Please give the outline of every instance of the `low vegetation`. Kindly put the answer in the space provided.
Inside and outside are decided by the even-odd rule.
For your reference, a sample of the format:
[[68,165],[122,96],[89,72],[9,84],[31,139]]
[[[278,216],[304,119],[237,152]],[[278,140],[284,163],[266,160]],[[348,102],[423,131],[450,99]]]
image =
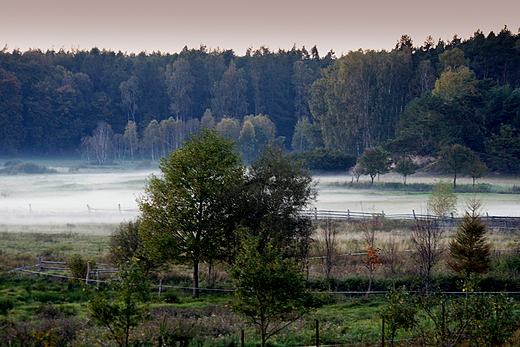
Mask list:
[[48,168],[48,167],[31,162],[26,162],[24,163],[19,160],[10,160],[5,163],[3,168],[0,169],[0,174],[7,174],[11,175],[24,174],[37,174],[58,173],[55,169]]
[[[268,340],[270,346],[309,345],[314,344],[316,319],[319,323],[321,344],[354,345],[382,341],[382,316],[386,319],[386,339],[399,346],[403,344],[400,340],[420,335],[426,343],[434,338],[435,330],[428,330],[428,334],[419,334],[431,328],[432,321],[444,306],[453,315],[466,305],[465,299],[476,305],[490,305],[489,312],[498,312],[504,321],[486,321],[489,327],[500,325],[501,329],[496,331],[496,338],[507,338],[516,328],[516,296],[475,294],[475,299],[446,294],[444,299],[436,292],[458,292],[464,289],[462,280],[446,266],[447,254],[443,253],[433,269],[430,287],[432,301],[422,302],[412,292],[424,290],[424,278],[410,240],[412,226],[409,222],[379,219],[370,225],[377,228],[374,235],[375,247],[380,248],[381,266],[374,271],[372,293],[368,293],[368,272],[364,265],[366,234],[357,222],[336,222],[337,231],[329,265],[324,257],[324,238],[327,222],[320,223],[314,236],[315,242],[309,257],[307,287],[317,294],[322,306]],[[79,252],[86,258],[100,262],[108,258],[110,237],[75,234],[45,234],[3,233],[0,241],[2,272],[0,279],[1,297],[0,303],[1,341],[11,341],[13,345],[43,346],[50,341],[56,346],[95,346],[106,330],[89,320],[90,312],[83,284],[59,278],[6,272],[17,266],[36,264],[40,249],[33,247],[39,243],[51,243],[54,247],[44,258],[48,260],[67,260]],[[234,313],[228,306],[233,299],[231,283],[226,275],[226,266],[214,264],[210,275],[208,263],[201,267],[201,293],[198,299],[191,297],[189,268],[177,265],[170,265],[149,274],[150,292],[148,318],[130,331],[130,340],[141,346],[154,345],[162,341],[163,345],[206,346],[235,346],[240,344],[241,330],[245,331],[246,347],[260,344],[260,336],[242,317]],[[490,272],[476,278],[471,290],[487,292],[520,292],[520,258],[517,241],[518,229],[489,229],[488,239],[493,244]],[[413,311],[414,329],[407,329],[406,322],[399,321],[399,313]],[[442,236],[442,242],[445,246],[453,237],[455,229],[448,228]],[[406,300],[397,307],[393,306],[392,294]],[[325,275],[327,265],[331,267],[329,279]],[[25,244],[25,248],[10,247],[17,244]],[[454,304],[441,305],[442,300]],[[455,337],[452,325],[449,332]],[[96,284],[86,286],[93,290]],[[389,294],[377,294],[380,290]]]

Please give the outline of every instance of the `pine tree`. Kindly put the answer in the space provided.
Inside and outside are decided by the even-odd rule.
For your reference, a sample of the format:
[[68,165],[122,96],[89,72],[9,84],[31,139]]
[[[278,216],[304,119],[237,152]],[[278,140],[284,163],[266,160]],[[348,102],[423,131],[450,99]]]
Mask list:
[[487,239],[487,227],[480,215],[480,210],[482,205],[481,201],[469,201],[468,207],[462,220],[457,229],[456,235],[449,245],[449,254],[451,258],[448,262],[449,267],[459,274],[467,278],[473,273],[479,274],[487,272],[491,265],[491,261],[490,256],[491,246]]

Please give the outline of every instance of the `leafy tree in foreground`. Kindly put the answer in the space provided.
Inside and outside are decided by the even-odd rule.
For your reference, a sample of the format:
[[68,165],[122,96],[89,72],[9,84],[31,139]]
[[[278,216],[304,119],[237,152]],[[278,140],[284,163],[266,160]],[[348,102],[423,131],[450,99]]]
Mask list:
[[269,245],[263,248],[263,252],[258,251],[259,243],[257,238],[250,238],[245,244],[243,251],[238,255],[236,263],[232,266],[231,275],[235,281],[235,298],[231,305],[234,311],[246,317],[250,323],[259,327],[261,335],[261,347],[265,346],[268,339],[308,313],[315,307],[315,301],[313,296],[305,287],[304,275],[301,270],[301,266],[293,259],[283,258],[276,248]]
[[108,330],[107,337],[114,340],[119,347],[125,347],[130,346],[130,335],[132,328],[136,327],[144,320],[148,317],[148,305],[150,290],[149,285],[145,282],[142,269],[140,267],[138,260],[135,259],[123,265],[120,274],[120,280],[111,282],[108,287],[89,293],[90,298],[89,303],[90,316],[96,325],[104,327]]
[[312,223],[308,217],[302,216],[300,212],[315,198],[316,194],[315,184],[310,173],[302,167],[300,162],[294,161],[278,147],[267,147],[261,155],[252,164],[246,174],[245,188],[242,197],[241,213],[242,225],[248,228],[250,236],[259,237],[261,245],[271,244],[276,247],[286,256],[303,259],[307,256],[311,235],[314,230]]
[[480,213],[482,205],[481,201],[470,201],[462,221],[458,227],[455,237],[449,244],[449,254],[451,258],[448,262],[448,266],[463,277],[468,278],[473,273],[478,274],[487,272],[491,266],[491,257],[490,259],[491,246],[487,239],[487,226],[482,220]]
[[367,148],[359,159],[358,162],[362,170],[363,174],[369,175],[371,178],[371,185],[373,185],[374,179],[377,175],[384,174],[389,172],[392,161],[389,157],[389,153],[381,149],[382,148]]
[[230,239],[236,223],[237,199],[240,195],[243,169],[240,159],[233,146],[233,142],[219,135],[214,131],[207,130],[194,135],[179,149],[171,153],[169,157],[162,159],[160,166],[162,177],[152,176],[147,184],[144,195],[139,201],[139,206],[142,212],[142,222],[141,233],[148,252],[159,258],[193,263],[193,295],[198,298],[199,276],[199,265],[201,261],[225,258],[228,248],[232,243]]

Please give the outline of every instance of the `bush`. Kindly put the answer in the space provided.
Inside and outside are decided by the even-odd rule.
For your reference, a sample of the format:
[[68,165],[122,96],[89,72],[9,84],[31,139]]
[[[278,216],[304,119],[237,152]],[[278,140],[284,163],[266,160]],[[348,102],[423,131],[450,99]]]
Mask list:
[[507,254],[500,258],[494,269],[496,273],[508,276],[518,276],[520,273],[520,253],[513,253]]
[[180,300],[178,295],[179,294],[174,291],[168,291],[162,294],[162,295],[165,302],[171,304],[176,304],[180,303]]
[[9,175],[26,174],[37,174],[52,173],[56,173],[57,171],[53,169],[50,169],[44,166],[29,162],[27,163],[23,163],[14,165],[10,165],[0,170],[0,173],[11,174]]
[[1,315],[5,315],[11,310],[14,308],[14,303],[11,299],[7,298],[1,298],[0,301],[0,313]]
[[77,310],[74,306],[66,305],[54,305],[49,303],[40,305],[35,309],[35,313],[41,316],[41,317],[53,319],[74,316],[77,314]]
[[[69,258],[67,262],[67,266],[72,276],[74,281],[81,281],[87,277],[88,265],[88,260],[84,259],[81,255],[75,254]],[[91,260],[90,271],[94,271],[96,267],[96,263]]]

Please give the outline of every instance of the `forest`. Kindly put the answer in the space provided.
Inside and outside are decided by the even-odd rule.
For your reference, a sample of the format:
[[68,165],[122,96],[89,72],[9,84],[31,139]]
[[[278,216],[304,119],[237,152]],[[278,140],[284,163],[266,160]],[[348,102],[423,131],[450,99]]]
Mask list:
[[[223,134],[236,140],[245,161],[252,161],[266,144],[276,144],[295,151],[329,150],[357,158],[368,148],[380,146],[396,157],[412,155],[436,157],[443,147],[459,144],[472,149],[493,171],[517,173],[520,165],[520,35],[505,27],[497,33],[476,31],[468,40],[456,36],[446,42],[429,37],[421,46],[415,45],[411,37],[403,34],[391,51],[359,50],[337,57],[333,51],[321,55],[316,47],[273,51],[265,47],[248,50],[244,56],[239,56],[231,49],[184,48],[180,53],[143,52],[132,54],[94,48],[90,50],[9,50],[6,46],[0,53],[0,152],[2,156],[35,155],[82,154],[87,161],[96,161],[101,164],[135,156],[154,161],[179,146],[189,133],[199,129],[215,127]],[[99,143],[100,138],[109,142]]]

